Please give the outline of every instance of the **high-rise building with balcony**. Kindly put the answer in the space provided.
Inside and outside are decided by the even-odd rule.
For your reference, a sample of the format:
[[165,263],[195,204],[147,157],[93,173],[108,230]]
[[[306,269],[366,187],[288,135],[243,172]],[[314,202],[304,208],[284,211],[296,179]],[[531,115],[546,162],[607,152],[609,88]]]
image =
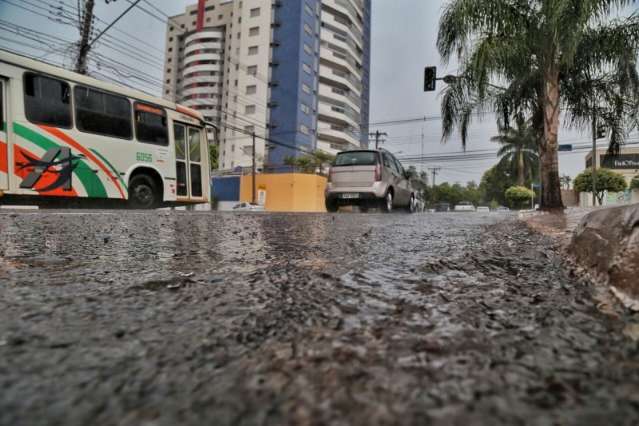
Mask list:
[[259,165],[281,166],[286,158],[317,149],[332,153],[368,145],[368,127],[370,60],[370,0],[199,0],[198,4],[187,7],[185,13],[171,18],[167,27],[164,97],[201,111],[208,119],[219,124],[221,129],[219,136],[220,168],[250,167],[252,160],[252,137],[246,133],[256,133],[256,157]]

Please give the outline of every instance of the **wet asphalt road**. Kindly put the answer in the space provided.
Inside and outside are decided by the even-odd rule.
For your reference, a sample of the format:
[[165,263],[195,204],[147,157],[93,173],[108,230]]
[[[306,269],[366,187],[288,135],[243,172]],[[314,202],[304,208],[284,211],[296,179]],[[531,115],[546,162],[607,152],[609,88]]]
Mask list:
[[0,425],[429,425],[515,424],[636,425],[639,421],[639,346],[621,333],[622,323],[596,311],[590,286],[568,275],[550,241],[530,232],[511,216],[472,214],[237,215],[181,212],[0,212]]

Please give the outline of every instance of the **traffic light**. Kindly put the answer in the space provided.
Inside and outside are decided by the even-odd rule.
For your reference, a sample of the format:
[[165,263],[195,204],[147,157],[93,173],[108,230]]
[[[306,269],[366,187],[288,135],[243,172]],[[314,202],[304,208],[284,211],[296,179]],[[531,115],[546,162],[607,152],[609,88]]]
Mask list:
[[425,92],[436,91],[437,67],[425,67],[424,90]]
[[607,129],[605,125],[600,124],[600,125],[597,126],[597,139],[602,139],[606,138],[607,134]]

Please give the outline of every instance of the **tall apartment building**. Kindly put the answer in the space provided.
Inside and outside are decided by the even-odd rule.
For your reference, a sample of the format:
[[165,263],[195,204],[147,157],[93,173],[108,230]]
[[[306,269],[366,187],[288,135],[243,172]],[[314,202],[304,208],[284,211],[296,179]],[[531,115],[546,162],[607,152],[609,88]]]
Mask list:
[[332,153],[368,145],[370,58],[370,22],[371,0],[199,0],[198,5],[188,6],[185,13],[171,18],[167,28],[164,97],[199,110],[210,120],[220,124],[220,168],[250,167],[252,160],[252,137],[246,134],[255,132],[257,165],[280,166],[286,158],[317,149]]

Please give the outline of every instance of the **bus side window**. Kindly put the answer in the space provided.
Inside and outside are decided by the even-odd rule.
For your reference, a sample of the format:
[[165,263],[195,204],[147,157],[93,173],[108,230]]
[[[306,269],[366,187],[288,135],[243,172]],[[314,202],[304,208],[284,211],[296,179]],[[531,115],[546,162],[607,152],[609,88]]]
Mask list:
[[131,139],[132,135],[131,110],[130,102],[127,98],[106,93],[86,87],[80,86],[76,86],[74,90],[75,97],[76,125],[79,130],[84,132],[126,139]]
[[158,145],[169,146],[166,112],[162,108],[141,103],[135,103],[135,110],[136,135],[139,142],[148,143]]
[[36,124],[41,124],[64,128],[68,128],[72,127],[70,96],[70,85],[64,81],[30,73],[25,73],[24,78],[24,95],[25,113],[28,120]]

